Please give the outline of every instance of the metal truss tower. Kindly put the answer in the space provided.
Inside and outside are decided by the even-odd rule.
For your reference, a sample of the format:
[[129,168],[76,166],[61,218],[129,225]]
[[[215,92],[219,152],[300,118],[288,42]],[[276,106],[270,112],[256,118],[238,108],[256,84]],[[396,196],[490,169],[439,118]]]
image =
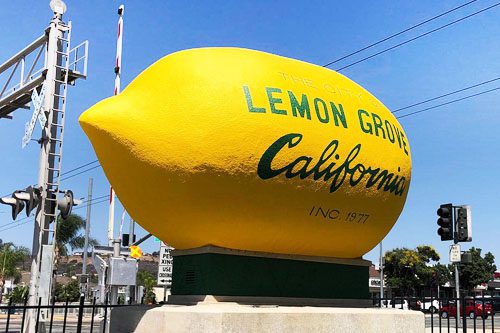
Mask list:
[[[45,33],[0,66],[0,118],[12,118],[13,112],[20,108],[29,109],[29,103],[32,101],[35,109],[30,122],[26,124],[23,147],[30,142],[34,128],[38,122],[43,130],[38,142],[41,146],[40,155],[38,185],[41,200],[36,213],[33,238],[31,274],[29,296],[29,305],[48,304],[51,296],[54,253],[58,199],[60,192],[60,180],[63,150],[63,143],[68,84],[73,84],[79,78],[86,78],[88,45],[87,41],[71,49],[71,21],[67,24],[62,21],[62,16],[67,7],[61,0],[52,0],[51,5],[54,15]],[[30,316],[29,332],[35,328],[34,318]]]

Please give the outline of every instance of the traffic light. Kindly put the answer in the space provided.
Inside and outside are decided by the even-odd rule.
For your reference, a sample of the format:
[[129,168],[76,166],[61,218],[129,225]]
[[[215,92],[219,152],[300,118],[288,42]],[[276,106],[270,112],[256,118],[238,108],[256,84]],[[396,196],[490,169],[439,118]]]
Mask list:
[[22,200],[17,199],[13,196],[11,197],[4,197],[0,198],[0,203],[10,205],[12,208],[12,219],[14,220],[16,219],[18,214],[24,209],[24,204]]
[[6,197],[0,198],[0,203],[6,204],[12,206],[12,217],[14,221],[20,212],[26,207],[26,215],[29,216],[34,208],[37,207],[40,201],[40,193],[39,189],[34,188],[30,186],[24,190],[18,190],[14,191],[11,197]]
[[21,200],[26,208],[26,216],[29,216],[34,208],[37,207],[40,202],[41,198],[41,194],[39,189],[29,186],[23,191],[15,191],[12,196],[16,198],[16,199]]
[[439,236],[441,236],[441,241],[454,240],[453,233],[453,208],[452,204],[442,204],[438,210],[437,209],[437,214],[440,218],[436,221],[440,227],[437,232]]
[[[30,216],[31,213],[35,208],[40,209],[41,195],[41,189],[30,186],[23,190],[18,190],[14,191],[11,197],[4,197],[0,198],[0,203],[10,205],[12,208],[12,219],[15,220],[20,212],[26,207],[26,216]],[[57,200],[57,207],[54,207],[56,203],[55,199],[51,199],[49,204],[51,207],[50,211],[54,212],[58,209],[62,218],[65,219],[71,214],[72,207],[78,205],[81,201],[74,198],[72,190],[67,190],[61,199]],[[51,193],[50,196],[55,198],[55,194]]]
[[458,208],[457,212],[456,223],[457,240],[460,242],[468,242],[472,241],[471,215],[471,211],[470,206],[465,205]]
[[75,204],[76,206],[73,193],[70,189],[64,192],[64,195],[62,199],[58,200],[57,205],[59,207],[57,207],[60,211],[60,215],[62,219],[66,219],[71,213],[72,212],[72,208]]

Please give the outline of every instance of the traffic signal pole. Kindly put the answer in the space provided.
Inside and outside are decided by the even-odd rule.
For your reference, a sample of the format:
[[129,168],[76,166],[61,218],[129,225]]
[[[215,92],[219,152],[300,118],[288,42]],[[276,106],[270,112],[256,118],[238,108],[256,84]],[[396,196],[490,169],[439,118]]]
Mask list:
[[[461,315],[460,308],[461,308],[459,286],[459,266],[460,262],[465,262],[460,253],[458,253],[461,257],[457,260],[452,252],[457,248],[459,252],[458,243],[461,242],[468,242],[472,241],[472,230],[471,207],[468,205],[455,206],[451,204],[442,204],[437,211],[437,215],[439,216],[437,223],[440,227],[437,234],[441,237],[441,241],[453,240],[455,245],[450,247],[450,261],[454,264],[455,272],[455,282],[457,318]],[[457,320],[460,327],[462,324],[461,320]]]
[[[461,314],[460,310],[461,308],[460,300],[459,283],[459,267],[458,269],[459,264],[458,262],[454,262],[455,274],[455,285],[457,302],[456,303],[457,315],[456,313],[457,318],[460,318]],[[454,218],[453,225],[455,226],[454,229],[454,244],[458,244],[459,240],[457,226],[457,208],[459,207],[453,207],[454,215],[453,213]],[[458,322],[459,328],[461,324],[461,320],[458,320]],[[464,312],[465,314],[465,309]]]
[[[455,269],[455,279],[456,293],[457,303],[456,301],[457,312],[457,316],[460,316],[460,306],[461,306],[460,302],[459,283],[459,274],[458,263],[454,263]],[[461,321],[459,320],[458,322],[460,323]]]

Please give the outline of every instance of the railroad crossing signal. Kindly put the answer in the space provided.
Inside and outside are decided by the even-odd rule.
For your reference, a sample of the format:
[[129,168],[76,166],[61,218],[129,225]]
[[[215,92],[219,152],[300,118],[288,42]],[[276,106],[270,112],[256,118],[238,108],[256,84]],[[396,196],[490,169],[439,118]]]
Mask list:
[[453,208],[452,204],[442,204],[437,211],[438,218],[437,223],[440,227],[437,232],[440,237],[441,235],[441,241],[454,240],[453,233]]
[[6,204],[12,206],[12,219],[15,220],[20,212],[26,207],[26,215],[29,216],[32,210],[37,207],[40,201],[40,190],[31,186],[30,186],[24,190],[18,190],[14,191],[11,197],[6,197],[0,198],[0,203]]
[[[11,197],[4,197],[0,198],[0,203],[10,205],[12,208],[12,219],[15,220],[21,211],[26,208],[26,216],[30,216],[31,212],[36,208],[39,209],[41,200],[41,189],[30,186],[23,190],[18,190],[14,191]],[[53,212],[57,208],[60,212],[61,218],[66,219],[71,213],[72,207],[77,205],[82,201],[74,199],[72,190],[66,190],[64,194],[63,198],[57,201],[57,207],[53,207]]]
[[30,121],[26,123],[25,128],[25,134],[22,140],[22,149],[28,144],[31,139],[36,122],[37,118],[42,130],[43,130],[47,121],[46,115],[43,109],[43,101],[45,97],[45,88],[46,86],[45,83],[41,87],[39,95],[36,89],[37,88],[33,89],[31,97],[33,105],[34,110]]

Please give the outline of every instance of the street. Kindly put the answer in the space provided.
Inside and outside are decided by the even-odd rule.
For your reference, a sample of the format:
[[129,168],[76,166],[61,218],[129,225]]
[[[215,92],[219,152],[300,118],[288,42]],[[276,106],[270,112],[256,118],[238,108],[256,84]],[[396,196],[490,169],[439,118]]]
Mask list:
[[[455,317],[445,319],[441,318],[436,314],[432,316],[432,319],[430,314],[425,314],[425,322],[426,332],[462,332],[463,330],[461,322],[457,327],[457,322]],[[500,317],[498,314],[495,316],[490,316],[484,320],[484,332],[500,332]],[[479,317],[474,321],[473,319],[467,318],[466,322],[467,326],[467,332],[483,332],[483,319]],[[435,328],[432,331],[431,327]],[[460,320],[464,320],[461,317]]]
[[[22,315],[11,315],[9,323],[9,328],[6,332],[7,316],[3,314],[0,317],[0,331],[8,333],[21,333],[21,323]],[[77,324],[77,317],[74,315],[68,315],[66,321],[65,329],[64,332],[71,333],[76,332]],[[59,315],[53,317],[52,332],[56,333],[63,332],[64,322],[64,317]],[[84,316],[82,324],[82,332],[90,332],[91,324],[91,316]],[[95,316],[93,325],[94,327],[93,331],[98,333],[98,328],[102,320],[102,316]],[[47,322],[46,327],[47,331],[49,331],[50,323],[51,322]]]

